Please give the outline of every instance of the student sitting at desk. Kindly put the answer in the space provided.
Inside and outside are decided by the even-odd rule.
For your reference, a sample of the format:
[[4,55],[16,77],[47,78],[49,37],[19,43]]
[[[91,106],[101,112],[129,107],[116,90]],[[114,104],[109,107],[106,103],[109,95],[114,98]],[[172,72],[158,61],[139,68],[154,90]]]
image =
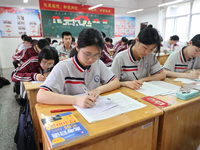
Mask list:
[[[147,27],[140,31],[140,32],[136,38],[135,40],[135,44],[130,47],[130,48],[124,51],[119,53],[114,59],[111,69],[115,74],[120,81],[121,86],[124,86],[130,88],[134,90],[139,89],[142,85],[143,82],[151,81],[156,80],[161,80],[165,78],[166,76],[162,68],[155,55],[155,54],[151,52],[153,51],[156,47],[158,52],[160,52],[160,39],[157,30],[151,27]],[[150,74],[151,76],[148,75]]]
[[176,50],[174,49],[178,46],[177,43],[179,41],[179,37],[176,35],[172,35],[174,36],[171,36],[169,40],[165,42],[164,42],[163,46],[163,50],[166,51],[171,51]]
[[[101,52],[104,47],[104,41],[101,33],[97,29],[91,28],[84,28],[80,33],[78,39],[76,47],[78,53],[72,58],[67,59],[58,63],[54,68],[48,77],[40,88],[37,95],[37,101],[41,103],[52,104],[74,104],[78,105],[82,107],[92,107],[98,96],[103,93],[119,88],[120,84],[118,79],[116,77],[105,65],[99,58],[101,54]],[[85,92],[85,86],[89,94],[82,96],[73,96],[79,94],[80,94]],[[101,82],[102,86],[99,86]]]
[[180,49],[173,52],[168,58],[163,67],[164,67],[165,72],[168,77],[178,77],[183,78],[198,79],[200,74],[200,34],[196,34],[189,42],[188,45]]

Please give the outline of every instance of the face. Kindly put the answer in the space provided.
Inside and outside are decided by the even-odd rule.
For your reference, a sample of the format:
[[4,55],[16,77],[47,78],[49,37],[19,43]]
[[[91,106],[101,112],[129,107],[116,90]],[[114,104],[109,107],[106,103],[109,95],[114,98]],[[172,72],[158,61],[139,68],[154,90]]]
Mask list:
[[53,67],[55,61],[51,59],[50,60],[42,59],[40,63],[41,67],[45,70],[47,70],[49,68]]
[[126,43],[125,42],[121,42],[121,45],[125,45]]
[[72,39],[73,38],[69,35],[64,35],[64,38],[62,38],[63,41],[65,46],[67,46],[71,45]]
[[175,45],[177,42],[178,41],[170,40],[170,44],[171,44]]
[[193,58],[199,56],[200,56],[200,48],[191,44],[191,45],[188,46],[188,48],[187,53],[189,58]]
[[25,46],[27,47],[31,45],[31,43],[27,41],[24,41]]
[[85,67],[92,65],[98,58],[99,60],[100,54],[101,56],[100,51],[100,49],[94,45],[93,46],[89,46],[82,48],[78,49],[77,47],[78,53],[78,55],[77,56],[80,63]]
[[151,53],[152,53],[152,51],[156,48],[157,44],[146,45],[138,41],[140,40],[136,39],[136,43],[134,49],[135,47],[135,52],[137,56],[137,57],[141,58]]
[[41,52],[41,49],[37,46],[39,45],[35,45],[36,50],[39,52]]

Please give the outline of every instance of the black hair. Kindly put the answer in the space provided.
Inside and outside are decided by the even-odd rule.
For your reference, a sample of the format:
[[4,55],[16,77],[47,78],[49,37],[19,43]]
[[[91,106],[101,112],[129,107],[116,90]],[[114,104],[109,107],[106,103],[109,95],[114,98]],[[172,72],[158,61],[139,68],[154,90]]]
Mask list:
[[176,35],[174,35],[170,37],[170,40],[179,41],[179,37]]
[[42,59],[50,60],[54,60],[55,61],[54,64],[55,66],[59,61],[59,57],[57,51],[54,47],[49,46],[45,46],[39,54],[38,59],[39,63],[40,61],[41,63]]
[[106,36],[106,35],[102,30],[101,32],[104,39]]
[[196,46],[200,48],[200,34],[198,34],[194,36],[190,41],[192,41],[192,45]]
[[72,38],[72,42],[75,42],[75,38],[73,36]]
[[51,43],[51,38],[47,37],[48,38],[44,38],[49,42],[50,45]]
[[37,44],[38,44],[38,40],[34,39],[32,39],[31,43],[33,46]]
[[160,53],[160,44],[161,46],[160,36],[158,32],[155,28],[150,27],[146,27],[142,30],[141,30],[137,37],[139,38],[139,42],[140,42],[146,45],[156,44],[157,45],[156,50],[157,48],[157,53]]
[[22,34],[21,37],[22,41],[27,35],[26,34]]
[[25,36],[24,39],[24,41],[27,41],[31,43],[32,42],[32,38],[28,36]]
[[70,58],[77,54],[79,52],[75,49],[77,48],[75,46],[71,51],[69,56]]
[[92,28],[84,28],[79,34],[77,43],[78,45],[79,50],[81,48],[83,48],[88,46],[92,46],[94,45],[101,49],[101,51],[104,47],[104,42],[102,34],[99,30]]
[[135,40],[132,39],[127,42],[128,46],[133,45],[135,45]]
[[111,41],[109,37],[106,37],[105,40],[106,42],[110,42]]
[[126,45],[128,41],[128,39],[126,37],[122,37],[121,41],[125,43]]
[[40,39],[38,42],[38,46],[41,50],[42,49],[46,46],[49,46],[49,42],[45,39]]
[[67,36],[71,36],[72,38],[72,34],[68,31],[64,31],[63,33],[62,31],[62,38],[64,38],[65,34]]
[[53,39],[52,44],[54,43],[58,43],[58,41],[56,40],[54,40]]
[[110,37],[110,42],[112,45],[113,41]]

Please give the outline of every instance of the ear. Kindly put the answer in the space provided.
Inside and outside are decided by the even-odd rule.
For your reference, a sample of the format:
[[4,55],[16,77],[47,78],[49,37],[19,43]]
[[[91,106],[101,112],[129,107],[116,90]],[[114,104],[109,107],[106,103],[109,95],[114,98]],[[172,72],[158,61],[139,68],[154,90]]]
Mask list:
[[192,45],[192,41],[189,41],[188,44],[189,46]]
[[137,36],[135,39],[135,43],[138,43],[139,42],[139,38]]

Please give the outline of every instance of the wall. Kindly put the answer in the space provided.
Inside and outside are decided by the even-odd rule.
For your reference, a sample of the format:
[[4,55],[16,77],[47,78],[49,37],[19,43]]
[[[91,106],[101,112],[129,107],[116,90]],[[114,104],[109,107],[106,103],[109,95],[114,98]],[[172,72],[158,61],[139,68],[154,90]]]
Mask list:
[[[105,7],[114,7],[115,9],[115,15],[122,16],[127,16],[136,17],[136,35],[137,35],[140,29],[140,23],[143,22],[148,22],[154,25],[154,27],[157,27],[158,17],[158,12],[157,3],[160,1],[158,0],[151,1],[147,0],[101,0],[101,3],[103,3]],[[22,42],[20,38],[0,38],[0,59],[2,66],[2,68],[6,68],[13,67],[12,62],[12,55],[14,54],[18,44]],[[6,1],[1,1],[1,6],[16,7],[21,7],[28,8],[39,9],[39,0],[31,0],[26,4],[23,3],[23,0],[10,0]],[[147,8],[142,12],[130,14],[128,14],[125,12],[139,8],[143,6]],[[99,1],[97,0],[87,0],[87,5],[93,5],[99,3]],[[77,0],[69,0],[66,2],[72,3],[77,3]],[[113,43],[117,42],[120,38],[113,38]],[[61,1],[65,2],[67,1],[65,0],[54,0],[57,1]],[[129,39],[133,38],[135,37],[131,37]],[[59,41],[62,39],[58,39]]]

